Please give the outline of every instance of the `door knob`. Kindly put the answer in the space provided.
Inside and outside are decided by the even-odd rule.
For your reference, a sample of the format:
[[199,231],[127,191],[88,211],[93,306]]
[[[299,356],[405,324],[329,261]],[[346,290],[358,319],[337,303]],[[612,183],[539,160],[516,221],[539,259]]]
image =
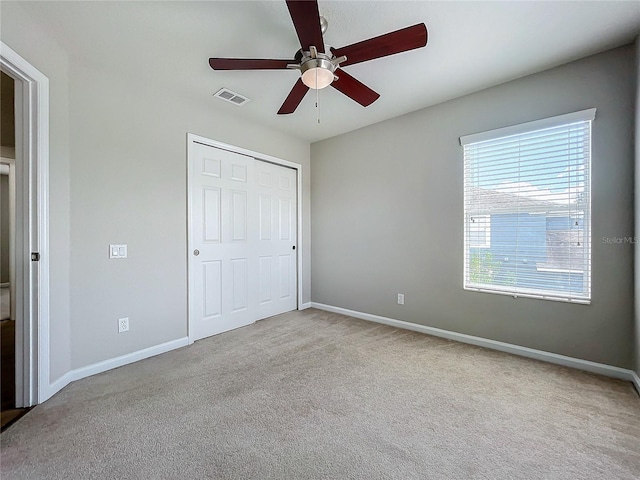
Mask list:
[[193,256],[198,256],[200,253],[201,252],[197,249],[195,249],[193,253],[195,255]]

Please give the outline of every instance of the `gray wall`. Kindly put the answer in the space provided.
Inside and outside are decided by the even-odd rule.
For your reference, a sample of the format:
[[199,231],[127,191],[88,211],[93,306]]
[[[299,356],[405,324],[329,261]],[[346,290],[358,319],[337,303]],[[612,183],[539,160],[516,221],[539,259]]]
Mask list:
[[[55,380],[67,371],[187,336],[187,193],[186,133],[190,132],[301,164],[303,169],[303,286],[306,303],[310,300],[309,144],[266,127],[237,119],[227,110],[219,110],[210,102],[185,103],[176,100],[172,92],[160,91],[152,85],[142,85],[133,78],[118,78],[99,65],[88,65],[67,53],[30,14],[31,5],[1,2],[2,40],[50,78],[50,131],[51,379]],[[126,243],[129,247],[127,260],[108,260],[108,243]],[[130,317],[130,331],[126,334],[117,334],[117,318]]]
[[53,381],[70,370],[70,312],[69,308],[70,248],[70,201],[69,178],[70,174],[69,123],[68,55],[15,3],[0,2],[0,29],[2,41],[37,68],[49,78],[50,113],[49,204],[50,282],[50,376]]
[[[312,170],[312,301],[627,368],[633,364],[633,248],[631,244],[617,245],[603,244],[602,236],[633,236],[633,154],[632,147],[633,103],[636,71],[633,46],[627,46],[495,87],[317,143],[311,146]],[[459,136],[589,108],[598,108],[593,130],[593,186],[592,190],[593,240],[593,300],[590,306],[463,291],[463,162]],[[406,294],[405,306],[395,304],[399,292]]]
[[[636,87],[635,110],[635,180],[635,237],[640,240],[640,35],[636,40],[635,44],[636,60]],[[635,243],[635,346],[635,371],[640,377],[640,242]]]
[[[308,184],[310,145],[269,129],[214,112],[211,103],[200,102],[188,104],[131,79],[116,77],[107,72],[72,63],[70,73],[70,115],[72,160],[71,167],[71,319],[72,368],[75,368],[186,336],[187,331],[187,190],[186,133],[190,132],[301,164]],[[124,260],[108,260],[108,243],[128,243],[128,258]],[[116,320],[124,315],[130,318],[130,335],[117,334]],[[304,221],[309,240],[309,188],[304,199],[306,212]],[[306,301],[310,301],[309,274],[306,284]],[[308,249],[303,237],[303,250]]]
[[9,274],[9,242],[10,236],[9,213],[9,179],[8,175],[0,175],[0,283],[8,283],[10,279]]

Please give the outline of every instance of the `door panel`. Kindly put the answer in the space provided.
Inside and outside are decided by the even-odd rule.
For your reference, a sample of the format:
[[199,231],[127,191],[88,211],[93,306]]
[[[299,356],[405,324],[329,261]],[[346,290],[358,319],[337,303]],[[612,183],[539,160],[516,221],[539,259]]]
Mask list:
[[232,311],[235,312],[242,310],[246,310],[248,307],[248,287],[248,258],[231,259],[232,271],[232,293]]
[[279,203],[279,220],[280,240],[287,240],[287,241],[291,239],[291,201],[287,199],[280,198]]
[[271,217],[272,207],[272,200],[271,196],[262,194],[264,195],[259,195],[259,206],[260,240],[271,240],[272,221]]
[[263,162],[256,162],[258,182],[258,194],[261,200],[259,212],[260,220],[260,232],[258,244],[258,251],[261,259],[268,257],[270,261],[262,260],[263,269],[260,273],[261,282],[270,277],[269,295],[261,291],[261,300],[258,307],[261,318],[292,310],[297,307],[297,276],[296,229],[297,222],[296,199],[296,174],[294,170]]
[[191,212],[190,217],[192,248],[190,255],[189,299],[190,311],[190,339],[195,340],[243,326],[263,318],[292,310],[297,307],[296,220],[296,172],[292,169],[260,161],[250,157],[203,145],[194,143],[190,160],[192,164],[189,188],[191,199]]
[[248,225],[257,218],[257,212],[252,210],[249,200],[249,186],[255,160],[249,157],[201,145],[195,143],[190,184],[190,194],[192,198],[191,222],[193,250],[190,254],[190,308],[190,337],[198,339],[255,322],[250,304],[251,290],[257,290],[257,281],[254,287],[250,279],[252,253],[248,240]]
[[202,262],[203,274],[203,297],[204,303],[203,310],[205,318],[209,319],[213,317],[219,317],[222,312],[222,262],[218,260],[216,261],[210,261]]
[[280,292],[280,298],[284,299],[288,298],[291,294],[291,280],[290,276],[291,264],[291,255],[280,255],[279,260],[279,264]]
[[231,212],[233,229],[232,240],[235,242],[247,242],[247,191],[232,191],[232,207]]
[[240,164],[232,164],[231,169],[231,179],[235,181],[246,182],[247,180],[247,166]]
[[272,300],[272,283],[271,279],[272,269],[272,257],[268,256],[261,256],[259,259],[259,276],[260,280],[259,295],[259,300],[261,304]]
[[221,239],[220,237],[221,225],[221,192],[219,188],[211,187],[203,187],[203,194],[204,199],[203,204],[203,216],[202,221],[204,226],[203,231],[203,242],[210,243],[219,243]]
[[203,164],[202,175],[208,175],[219,178],[221,174],[221,159],[216,158],[203,157]]

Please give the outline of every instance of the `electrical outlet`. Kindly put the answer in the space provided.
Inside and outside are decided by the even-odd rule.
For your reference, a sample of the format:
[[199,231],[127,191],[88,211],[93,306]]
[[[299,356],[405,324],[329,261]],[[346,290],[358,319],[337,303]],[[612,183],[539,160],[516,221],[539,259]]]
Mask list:
[[118,332],[121,333],[128,331],[129,331],[129,317],[124,317],[126,318],[122,318],[118,319]]
[[399,293],[397,299],[397,303],[400,305],[404,305],[404,294]]

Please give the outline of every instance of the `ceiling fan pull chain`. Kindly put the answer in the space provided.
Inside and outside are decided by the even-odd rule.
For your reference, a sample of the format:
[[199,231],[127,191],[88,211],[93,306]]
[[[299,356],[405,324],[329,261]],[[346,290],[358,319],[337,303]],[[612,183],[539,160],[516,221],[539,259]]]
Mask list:
[[[319,97],[319,89],[315,88],[316,94],[316,103],[317,119],[317,123],[320,124],[320,116]],[[317,68],[315,72],[316,78],[316,85],[318,85],[318,70]]]

